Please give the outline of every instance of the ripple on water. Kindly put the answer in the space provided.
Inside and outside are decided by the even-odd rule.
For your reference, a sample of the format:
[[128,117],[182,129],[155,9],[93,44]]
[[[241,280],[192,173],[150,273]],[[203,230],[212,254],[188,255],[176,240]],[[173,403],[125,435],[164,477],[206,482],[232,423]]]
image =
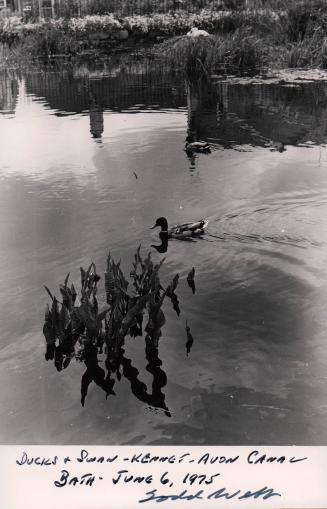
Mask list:
[[[1,142],[0,233],[3,242],[1,252],[1,347],[2,383],[6,387],[1,408],[4,441],[27,443],[178,443],[198,444],[221,443],[315,443],[327,440],[324,413],[316,410],[325,406],[327,394],[322,381],[327,363],[324,342],[326,323],[325,307],[327,282],[326,245],[327,180],[325,169],[326,146],[325,90],[301,83],[301,89],[280,87],[274,84],[257,86],[188,84],[165,73],[144,72],[139,74],[131,67],[121,73],[108,71],[90,82],[85,69],[72,75],[58,72],[15,78],[4,83],[11,118],[0,115]],[[130,379],[123,375],[109,399],[95,383],[90,387],[86,409],[80,406],[80,382],[85,369],[82,363],[73,363],[59,375],[44,360],[42,331],[44,306],[48,298],[43,284],[56,291],[68,271],[73,282],[79,281],[79,267],[94,261],[102,275],[108,249],[128,274],[135,250],[140,243],[144,254],[150,251],[156,263],[166,256],[161,278],[166,286],[175,274],[179,274],[178,296],[181,313],[178,317],[169,300],[165,305],[166,320],[153,369],[140,338],[126,342],[125,363],[131,363]],[[210,219],[207,234],[193,242],[169,241],[168,251],[162,255],[150,247],[158,241],[158,232],[149,230],[157,217],[164,216],[173,224],[206,217]],[[146,386],[148,392],[159,390],[152,376],[158,371],[170,417],[141,400],[135,387]],[[212,143],[212,153],[188,156],[184,150],[187,135]],[[186,356],[186,319],[195,341]],[[195,294],[185,280],[191,268],[195,266]]]

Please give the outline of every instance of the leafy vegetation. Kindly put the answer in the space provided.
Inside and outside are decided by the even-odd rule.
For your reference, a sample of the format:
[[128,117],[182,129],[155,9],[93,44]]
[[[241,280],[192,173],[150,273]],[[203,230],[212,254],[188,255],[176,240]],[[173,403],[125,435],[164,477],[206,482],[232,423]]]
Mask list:
[[162,45],[160,52],[172,68],[183,69],[186,74],[190,76],[198,75],[202,73],[209,75],[213,70],[222,69],[226,70],[233,69],[244,71],[251,69],[259,69],[268,64],[268,53],[261,40],[247,31],[242,30],[238,30],[232,34],[228,34],[224,36],[207,37],[196,40],[186,37],[177,38]]
[[[135,377],[131,368],[123,354],[123,348],[126,336],[133,338],[142,336],[144,327],[147,358],[153,360],[157,354],[150,353],[157,349],[162,328],[165,323],[165,317],[162,307],[165,298],[170,299],[177,314],[179,314],[178,298],[175,293],[179,279],[178,273],[166,288],[162,287],[159,274],[164,258],[159,264],[154,264],[149,253],[146,258],[142,258],[139,247],[136,252],[130,274],[131,281],[127,280],[120,266],[109,253],[104,277],[105,287],[105,306],[100,310],[98,294],[98,285],[100,278],[93,262],[86,271],[81,267],[81,283],[79,296],[73,284],[69,285],[69,273],[60,287],[60,300],[45,286],[47,292],[51,300],[51,305],[47,304],[43,331],[46,341],[45,360],[53,360],[57,371],[67,368],[73,358],[84,361],[87,369],[82,378],[81,399],[83,405],[89,384],[94,380],[108,395],[113,393],[114,380],[111,376],[115,373],[120,378],[120,366]],[[161,404],[151,398],[142,388],[141,392],[143,399],[167,410],[161,398]],[[105,350],[107,373],[98,364],[98,356]],[[138,388],[140,390],[139,382],[134,380]],[[147,315],[144,326],[144,315]],[[190,343],[187,347],[189,353]]]
[[[310,67],[327,68],[327,4],[322,0],[291,1],[286,5],[276,0],[265,4],[270,8],[258,10],[234,10],[221,17],[219,23],[215,23],[215,29],[209,29],[210,37],[193,39],[188,37],[176,37],[163,43],[160,50],[171,66],[181,69],[188,75],[208,74],[222,70],[227,71],[242,72],[251,70],[256,71],[271,67],[279,68],[290,67]],[[198,28],[208,28],[200,24]]]
[[[173,2],[168,11],[161,1],[138,3],[134,6],[123,1],[112,2],[112,11],[108,13],[109,3],[89,3],[93,10],[83,16],[64,14],[61,18],[31,22],[18,17],[0,19],[0,41],[28,55],[45,57],[61,54],[78,54],[91,48],[102,48],[105,52],[121,41],[159,42],[163,43],[158,52],[161,58],[165,55],[170,63],[188,73],[211,72],[218,67],[235,68],[241,71],[252,68],[296,66],[307,67],[326,67],[327,7],[325,0],[292,0],[286,3],[281,0],[260,0],[251,2],[252,8],[245,8],[244,2],[222,1],[199,1],[187,2],[187,6],[182,2]],[[194,39],[185,35],[193,26],[210,32],[210,37]]]

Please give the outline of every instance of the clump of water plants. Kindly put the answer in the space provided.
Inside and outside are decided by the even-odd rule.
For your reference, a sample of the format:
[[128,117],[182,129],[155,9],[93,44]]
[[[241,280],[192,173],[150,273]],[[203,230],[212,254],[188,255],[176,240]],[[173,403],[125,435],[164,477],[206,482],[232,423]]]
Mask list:
[[268,61],[268,52],[267,48],[260,38],[254,35],[247,29],[237,29],[235,32],[222,35],[214,35],[197,39],[185,36],[175,38],[162,44],[160,48],[160,53],[171,67],[177,69],[184,71],[185,74],[190,77],[202,75],[208,75],[216,70],[235,70],[239,71],[252,70],[257,70],[265,67]]
[[[164,260],[154,265],[150,253],[143,259],[139,247],[136,252],[128,281],[119,263],[116,263],[109,252],[104,276],[105,302],[103,309],[99,306],[98,287],[100,279],[95,264],[91,263],[87,270],[80,268],[81,282],[79,295],[73,284],[69,284],[69,273],[60,287],[60,299],[53,295],[49,289],[45,287],[52,302],[46,306],[43,330],[46,341],[45,360],[53,360],[57,371],[67,368],[73,358],[84,361],[87,369],[82,378],[81,401],[83,406],[89,384],[93,381],[105,391],[107,396],[114,393],[113,388],[114,383],[113,374],[120,380],[120,367],[136,389],[139,398],[151,404],[154,396],[149,395],[131,367],[131,363],[124,356],[123,346],[127,336],[134,338],[142,335],[144,326],[147,357],[153,360],[152,351],[157,350],[162,327],[166,321],[162,306],[166,297],[170,299],[176,312],[179,313],[178,300],[175,293],[179,277],[177,273],[171,282],[165,289],[161,284],[159,272]],[[104,350],[107,356],[105,363],[107,372],[98,365],[98,356]],[[155,397],[159,394],[161,403],[156,400],[155,405],[166,409],[162,393],[157,391]],[[162,372],[156,368],[155,373],[159,374],[162,381]]]
[[153,340],[157,339],[156,333],[164,325],[165,319],[161,307],[166,296],[173,300],[178,282],[178,274],[174,277],[173,281],[164,289],[161,284],[159,276],[159,270],[164,260],[155,265],[152,260],[150,252],[146,258],[142,258],[139,247],[135,255],[130,274],[132,285],[126,278],[120,266],[120,262],[116,263],[109,253],[108,257],[105,278],[106,306],[100,312],[98,298],[98,284],[101,278],[97,273],[95,264],[91,263],[87,270],[80,268],[81,276],[81,289],[78,297],[74,284],[68,285],[69,273],[65,279],[64,284],[60,285],[61,301],[54,296],[49,289],[45,287],[51,299],[51,305],[47,304],[43,331],[46,341],[47,347],[45,356],[47,360],[55,360],[55,364],[58,370],[67,367],[73,357],[83,357],[82,351],[85,346],[91,344],[101,349],[105,345],[108,350],[117,349],[122,346],[127,335],[134,337],[142,335],[143,315],[147,314],[147,321],[144,329]]

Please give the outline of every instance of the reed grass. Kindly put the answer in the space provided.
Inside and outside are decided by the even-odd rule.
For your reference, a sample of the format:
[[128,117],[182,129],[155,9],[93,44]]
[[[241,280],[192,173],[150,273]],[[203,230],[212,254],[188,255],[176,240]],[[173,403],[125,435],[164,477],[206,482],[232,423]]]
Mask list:
[[217,68],[234,69],[242,71],[249,69],[257,69],[261,68],[267,64],[267,50],[261,39],[252,34],[247,30],[238,29],[234,33],[230,34],[206,37],[195,40],[189,37],[180,37],[163,45],[160,51],[170,66],[176,69],[182,69],[188,76],[192,76],[202,73],[209,74]]
[[[258,0],[259,9],[246,9],[235,6],[232,1],[223,4],[225,10],[207,9],[200,12],[172,11],[165,14],[158,12],[146,15],[120,16],[116,13],[87,16],[80,18],[63,18],[33,23],[24,23],[22,19],[0,20],[0,41],[28,56],[42,57],[60,54],[73,55],[85,49],[100,47],[103,51],[110,50],[117,42],[116,34],[123,30],[129,34],[129,41],[164,41],[162,45],[156,48],[156,53],[173,67],[184,70],[188,74],[209,73],[220,67],[232,68],[241,70],[283,66],[296,67],[326,67],[327,7],[325,0],[291,0],[286,4],[280,0]],[[184,35],[194,26],[208,31],[211,36],[194,40]]]

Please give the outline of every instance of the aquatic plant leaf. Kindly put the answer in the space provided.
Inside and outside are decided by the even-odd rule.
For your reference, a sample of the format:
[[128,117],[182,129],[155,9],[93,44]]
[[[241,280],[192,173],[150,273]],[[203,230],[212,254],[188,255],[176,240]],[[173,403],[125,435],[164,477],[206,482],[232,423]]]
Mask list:
[[61,350],[60,347],[56,347],[58,348],[55,348],[54,361],[55,366],[58,372],[59,370],[59,373],[62,369],[63,355]]
[[195,294],[196,289],[195,288],[194,275],[195,277],[195,268],[193,267],[191,271],[189,273],[187,277],[187,281],[188,285],[191,289],[193,294]]
[[145,269],[149,272],[151,272],[153,268],[153,264],[151,258],[151,254],[150,251],[144,261],[144,263]]
[[194,340],[193,336],[192,336],[190,328],[187,323],[187,321],[186,320],[186,324],[185,331],[186,329],[187,339],[185,344],[186,348],[186,351],[187,355],[189,354],[193,344]]
[[65,279],[64,284],[65,289],[67,286],[68,281],[70,274],[71,273],[68,273]]
[[93,380],[93,379],[92,375],[88,369],[87,369],[83,375],[82,377],[81,384],[81,402],[82,406],[84,406],[86,397],[88,392],[88,388],[91,383]]
[[191,289],[193,294],[195,294],[196,290],[194,280],[187,280],[188,284]]
[[130,335],[130,336],[134,338],[138,336],[142,336],[142,327],[140,327],[138,323],[135,321],[130,327],[129,331]]
[[187,280],[188,281],[194,280],[195,273],[195,269],[196,268],[192,267],[192,270],[188,273]]
[[101,322],[98,322],[94,316],[88,302],[84,302],[80,307],[75,309],[75,315],[78,321],[82,323],[86,329],[88,334],[91,338],[96,336],[100,330]]
[[119,333],[120,337],[125,337],[135,317],[141,313],[145,307],[151,295],[152,294],[148,294],[138,298],[136,302],[128,311],[126,315],[123,319],[121,323],[121,325]]
[[53,344],[47,344],[46,347],[45,360],[52,360],[54,359],[55,349],[55,345]]
[[63,369],[66,369],[70,363],[71,362],[71,358],[70,357],[66,357],[63,362]]
[[49,321],[50,319],[51,321],[51,314],[49,304],[46,304],[45,309],[45,322]]
[[120,285],[118,284],[119,276],[119,264],[116,265],[111,257],[110,252],[107,259],[107,266],[105,274],[105,287],[107,299],[107,303],[110,304],[114,303],[120,292]]
[[112,274],[112,273],[107,271],[105,274],[105,287],[107,303],[110,304],[111,304],[114,294],[115,296],[115,291],[114,278]]
[[73,304],[75,303],[77,295],[76,289],[75,288],[73,283],[71,286],[71,290],[70,288],[71,292],[72,300]]
[[110,308],[107,308],[105,309],[99,313],[97,319],[99,320],[97,321],[101,321],[105,318],[107,314],[110,310]]
[[154,266],[154,270],[157,272],[158,272],[165,261],[166,259],[164,256],[159,263]]
[[166,321],[165,316],[161,308],[159,308],[156,312],[155,314],[150,315],[149,320],[145,328],[146,332],[147,332],[151,335],[152,332],[156,331],[160,331],[161,327],[162,328]]
[[[80,266],[81,278],[81,283],[82,287],[81,291],[82,295],[82,298],[86,295],[90,296],[90,292],[87,292],[87,289],[92,291],[93,290],[94,292],[96,284],[94,286],[93,284],[95,277],[98,281],[99,277],[96,273],[96,267],[94,263],[92,262],[86,271],[81,267]],[[96,280],[95,283],[97,282]]]
[[64,305],[62,305],[59,314],[60,325],[60,329],[63,331],[67,328],[70,323],[71,323],[70,314],[66,306]]
[[141,246],[141,244],[140,244],[137,249],[135,256],[135,259],[137,264],[139,263],[141,264],[142,262],[142,258],[140,254]]
[[124,275],[121,269],[119,269],[118,273],[119,285],[122,291],[126,292],[126,291],[128,287],[128,281],[126,280]]
[[60,292],[62,296],[63,300],[63,306],[65,306],[70,312],[73,306],[73,301],[70,289],[66,287],[62,286],[60,286]]
[[96,317],[98,314],[98,301],[95,295],[93,293],[92,298],[90,301],[90,304],[93,316]]
[[173,280],[170,284],[167,289],[167,296],[169,296],[170,297],[175,291],[178,285],[179,279],[179,274],[176,274],[173,279]]
[[81,285],[83,290],[85,284],[86,278],[86,274],[85,270],[81,267],[80,266],[81,280]]
[[51,312],[48,304],[46,305],[45,316],[45,321],[43,327],[43,333],[46,340],[47,346],[47,350],[45,356],[46,360],[53,359],[54,357],[54,346],[56,339],[56,335],[53,327],[52,322]]
[[178,285],[179,279],[179,274],[176,274],[173,280],[172,291],[174,292],[176,289]]
[[48,287],[44,285],[45,290],[46,290],[49,295],[51,299],[52,300],[53,300],[53,296]]
[[178,316],[179,316],[181,311],[180,312],[179,301],[177,295],[173,292],[170,296],[171,301],[173,305],[173,308]]
[[51,310],[51,318],[52,324],[56,337],[60,337],[60,335],[62,331],[60,325],[60,319],[58,306],[58,302],[55,296],[53,298]]

